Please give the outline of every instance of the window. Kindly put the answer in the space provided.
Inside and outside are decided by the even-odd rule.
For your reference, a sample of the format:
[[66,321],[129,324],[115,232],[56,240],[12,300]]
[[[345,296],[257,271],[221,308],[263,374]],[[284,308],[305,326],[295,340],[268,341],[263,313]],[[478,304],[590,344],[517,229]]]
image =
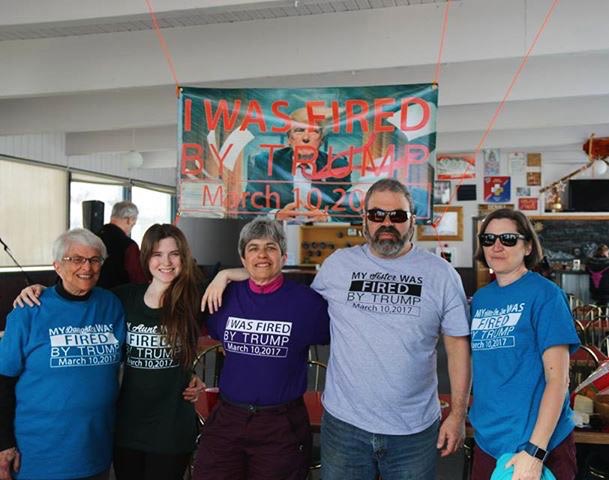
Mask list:
[[[63,168],[51,167],[43,164],[0,156],[0,190],[2,197],[0,204],[0,238],[9,248],[15,259],[24,267],[50,266],[52,262],[52,243],[66,228],[79,228],[83,227],[82,202],[88,200],[99,200],[104,202],[104,224],[109,222],[113,204],[131,198],[140,211],[138,222],[131,235],[139,245],[146,229],[154,223],[171,223],[174,213],[173,188],[142,183],[135,186],[130,180],[78,171],[70,172]],[[16,265],[0,244],[0,268],[11,269]]]
[[138,221],[132,231],[131,237],[140,245],[145,231],[152,225],[156,223],[170,223],[173,221],[172,202],[172,197],[170,193],[136,186],[133,186],[131,191],[132,195],[131,201],[138,207],[139,212]]
[[89,200],[99,200],[104,202],[104,224],[109,222],[112,209],[114,204],[123,200],[124,192],[124,186],[113,184],[93,183],[73,180],[70,184],[70,228],[83,228],[82,202]]
[[82,227],[83,223],[82,212],[82,202],[89,200],[99,200],[104,202],[104,224],[109,222],[112,209],[115,203],[129,199],[138,207],[139,212],[138,221],[132,232],[132,237],[139,245],[147,228],[154,223],[171,223],[173,217],[172,196],[174,191],[170,187],[152,186],[143,183],[136,186],[123,179],[80,173],[73,173],[70,185],[70,228]]
[[[0,156],[0,190],[2,197],[0,204],[0,237],[7,244],[16,260],[23,266],[35,266],[50,265],[52,261],[52,242],[65,230],[68,223],[67,214],[68,197],[67,190],[68,174],[65,170],[33,164],[28,164]],[[0,267],[15,267],[14,263],[4,250],[0,247]]]

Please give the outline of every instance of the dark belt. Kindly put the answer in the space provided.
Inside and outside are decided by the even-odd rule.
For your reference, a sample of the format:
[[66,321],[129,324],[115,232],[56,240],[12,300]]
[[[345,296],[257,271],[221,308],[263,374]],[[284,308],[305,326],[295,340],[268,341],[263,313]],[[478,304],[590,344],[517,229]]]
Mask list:
[[290,408],[294,406],[304,405],[304,401],[302,397],[296,399],[286,403],[270,405],[259,405],[235,402],[229,399],[224,395],[220,393],[220,398],[222,402],[230,406],[245,410],[251,413],[263,412],[285,412]]

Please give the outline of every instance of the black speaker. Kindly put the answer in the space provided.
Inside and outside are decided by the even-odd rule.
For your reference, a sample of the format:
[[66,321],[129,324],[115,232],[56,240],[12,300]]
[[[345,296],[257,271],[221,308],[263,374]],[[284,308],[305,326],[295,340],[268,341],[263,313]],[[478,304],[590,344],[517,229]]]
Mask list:
[[104,222],[104,202],[97,200],[91,200],[87,201],[82,201],[83,227],[91,231],[96,234],[98,234],[103,226]]

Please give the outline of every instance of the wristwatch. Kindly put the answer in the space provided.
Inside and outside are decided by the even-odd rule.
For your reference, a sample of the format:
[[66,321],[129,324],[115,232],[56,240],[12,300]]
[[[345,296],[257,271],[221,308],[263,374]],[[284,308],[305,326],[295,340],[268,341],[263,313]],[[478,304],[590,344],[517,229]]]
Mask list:
[[530,442],[526,442],[522,450],[528,454],[544,462],[547,457],[548,453],[547,451]]

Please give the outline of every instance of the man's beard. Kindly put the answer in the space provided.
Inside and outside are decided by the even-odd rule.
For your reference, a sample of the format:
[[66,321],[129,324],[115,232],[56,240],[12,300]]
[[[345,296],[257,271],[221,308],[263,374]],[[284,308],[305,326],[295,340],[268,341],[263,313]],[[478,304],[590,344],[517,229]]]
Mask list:
[[[382,226],[378,228],[373,237],[371,237],[367,223],[364,234],[367,240],[372,249],[381,256],[384,257],[390,258],[398,256],[402,251],[406,243],[412,238],[414,231],[414,226],[411,225],[403,236],[394,226]],[[380,236],[385,233],[392,234],[393,238],[385,238],[381,239]]]

